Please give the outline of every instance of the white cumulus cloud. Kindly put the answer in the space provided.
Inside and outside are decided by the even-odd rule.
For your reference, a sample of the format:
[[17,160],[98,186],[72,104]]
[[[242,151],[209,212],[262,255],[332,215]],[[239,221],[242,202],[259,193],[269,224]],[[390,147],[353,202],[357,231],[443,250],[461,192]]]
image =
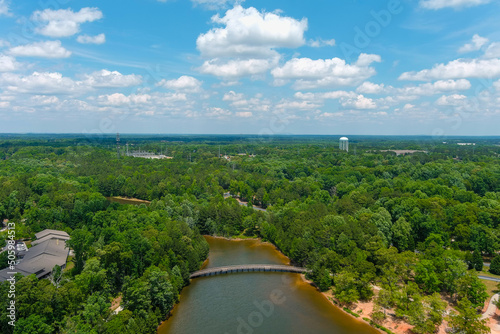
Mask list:
[[0,83],[2,86],[6,86],[6,90],[15,93],[28,93],[44,95],[45,94],[67,94],[80,93],[86,91],[88,88],[80,82],[75,81],[67,77],[63,77],[62,73],[54,72],[34,72],[30,75],[22,76],[23,75],[12,73],[4,73],[0,78]]
[[444,106],[458,106],[463,105],[465,101],[466,103],[467,97],[464,95],[454,94],[448,96],[444,95],[439,98],[436,102],[437,105]]
[[253,7],[247,8],[238,5],[227,11],[223,17],[216,15],[211,18],[213,23],[222,25],[225,27],[214,28],[208,32],[199,36],[197,40],[197,47],[200,51],[203,57],[213,58],[220,57],[248,57],[246,58],[276,56],[274,48],[295,48],[305,44],[304,33],[307,28],[307,20],[303,19],[299,21],[293,18],[280,16],[278,13],[268,12],[260,12]]
[[219,59],[216,59],[205,61],[199,69],[201,73],[214,75],[219,77],[228,78],[236,78],[244,76],[249,76],[258,75],[266,72],[275,66],[276,66],[279,60],[277,57],[273,59],[244,59],[228,60],[224,61]]
[[168,80],[162,79],[156,86],[161,86],[169,89],[181,91],[192,92],[198,92],[201,90],[202,82],[195,78],[190,76],[182,76],[177,79]]
[[495,82],[494,82],[493,86],[494,86],[496,90],[500,92],[500,80],[499,80]]
[[161,106],[165,107],[169,105],[173,105],[177,102],[182,102],[187,100],[186,95],[181,93],[160,93],[148,94],[142,93],[126,95],[119,93],[115,93],[111,94],[100,95],[95,99],[99,105],[115,107],[125,106],[125,105],[131,108],[138,108],[146,106],[150,107],[155,106]]
[[324,40],[320,38],[319,39],[311,40],[308,41],[308,45],[315,48],[327,46],[335,46],[336,44],[336,43],[335,39],[325,40]]
[[0,0],[0,16],[5,15],[5,16],[9,16],[12,14],[9,11],[9,7],[7,1],[5,0]]
[[[458,80],[440,80],[435,82],[431,84],[424,84],[420,86],[424,89],[428,89],[429,93],[431,91],[442,91],[463,90],[467,90],[471,88],[471,84],[468,80],[464,79],[460,79]],[[426,95],[428,94],[424,94],[422,95]]]
[[101,44],[105,43],[106,40],[104,32],[100,34],[94,36],[84,35],[79,35],[77,38],[77,42],[84,44]]
[[427,69],[416,72],[405,72],[399,76],[399,80],[428,81],[438,79],[470,78],[488,78],[500,76],[500,59],[457,59],[445,64],[437,64],[431,69]]
[[20,64],[16,62],[15,58],[7,55],[0,54],[0,72],[4,72],[13,71],[19,68]]
[[100,95],[98,98],[98,102],[104,105],[119,106],[129,104],[148,104],[152,100],[152,96],[148,94],[132,94],[128,96],[121,93],[115,93],[107,95]]
[[51,37],[66,37],[74,35],[80,32],[80,24],[87,22],[92,22],[101,19],[103,16],[102,12],[97,8],[84,7],[80,11],[75,12],[70,9],[60,9],[58,10],[46,9],[42,11],[35,11],[32,16],[32,21],[41,22],[42,26],[36,28],[35,31],[40,34]]
[[458,52],[463,53],[480,50],[489,40],[486,38],[482,37],[477,34],[475,34],[472,39],[471,43],[468,43],[459,48]]
[[253,116],[253,113],[248,111],[243,111],[241,112],[237,112],[234,114],[238,117],[245,118],[249,118]]
[[229,111],[225,109],[218,107],[210,107],[204,115],[208,117],[213,117],[221,119],[231,115],[232,113]]
[[9,49],[9,53],[14,56],[34,57],[51,58],[66,58],[70,56],[71,52],[64,48],[59,40],[54,41],[36,42],[30,44],[22,45],[13,47]]
[[224,94],[223,99],[223,101],[236,101],[243,100],[244,98],[244,94],[240,93],[237,93],[233,91],[229,91],[228,93]]
[[35,95],[30,98],[31,102],[32,102],[37,105],[50,105],[58,103],[60,101],[58,97],[54,96],[40,95]]
[[142,76],[133,74],[128,75],[124,75],[117,71],[111,71],[104,69],[103,70],[97,71],[90,74],[85,75],[85,83],[92,87],[98,87],[102,88],[107,87],[126,87],[138,85],[142,82]]
[[384,90],[384,84],[376,84],[371,82],[365,81],[356,89],[357,92],[367,94],[378,94],[383,92]]
[[499,58],[500,56],[500,43],[498,42],[492,42],[488,47],[485,52],[484,57],[485,58],[489,59],[494,58]]
[[313,110],[318,108],[322,106],[318,103],[314,103],[310,101],[282,101],[274,107],[277,108],[275,109],[282,110]]
[[377,106],[375,102],[370,98],[368,98],[362,95],[359,95],[355,98],[350,98],[342,100],[341,99],[341,104],[342,106],[347,108],[364,110],[365,109],[373,109],[377,108]]
[[307,19],[298,20],[294,18],[283,16],[279,11],[271,12],[259,11],[253,7],[245,8],[238,4],[231,9],[226,11],[224,16],[214,15],[211,19],[212,23],[219,26],[199,36],[197,40],[197,47],[202,57],[207,58],[199,69],[201,73],[214,75],[226,79],[235,79],[245,76],[257,76],[267,72],[278,64],[281,56],[276,49],[283,48],[295,48],[305,44],[304,33],[307,29]]
[[453,80],[439,80],[432,83],[428,83],[417,85],[411,85],[398,88],[391,86],[386,86],[383,84],[377,84],[369,82],[365,82],[356,89],[357,92],[367,94],[380,94],[384,93],[389,94],[395,94],[399,96],[428,96],[449,91],[459,91],[471,89],[471,84],[468,80],[464,79]]
[[43,95],[50,94],[62,94],[77,95],[90,92],[98,88],[113,88],[133,86],[139,84],[142,80],[141,76],[135,75],[123,75],[116,71],[101,70],[93,73],[84,75],[82,80],[76,80],[65,76],[58,72],[38,72],[36,71],[29,75],[23,75],[16,73],[3,73],[0,77],[0,86],[4,87],[6,91],[11,93]]
[[299,99],[306,100],[315,101],[327,99],[343,99],[341,98],[350,99],[358,97],[356,96],[358,95],[354,92],[350,91],[330,91],[332,92],[316,93],[306,93],[298,92],[294,94],[295,97]]
[[374,68],[370,67],[371,63],[382,61],[379,55],[361,54],[355,64],[348,64],[342,59],[338,58],[313,60],[309,58],[294,58],[283,65],[272,70],[272,74],[274,78],[282,83],[288,80],[295,80],[294,88],[299,89],[308,89],[326,86],[345,86],[356,85],[377,73]]

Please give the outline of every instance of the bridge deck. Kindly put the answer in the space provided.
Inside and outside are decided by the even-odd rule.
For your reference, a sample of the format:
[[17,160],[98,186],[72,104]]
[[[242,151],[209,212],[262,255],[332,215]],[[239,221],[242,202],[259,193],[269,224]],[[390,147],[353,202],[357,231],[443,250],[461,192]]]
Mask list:
[[266,272],[282,272],[299,273],[303,273],[308,270],[304,268],[296,267],[286,265],[256,264],[251,265],[235,265],[219,267],[200,270],[192,273],[190,277],[191,279],[204,276],[211,276],[225,274],[229,273],[244,272],[253,272],[257,271]]

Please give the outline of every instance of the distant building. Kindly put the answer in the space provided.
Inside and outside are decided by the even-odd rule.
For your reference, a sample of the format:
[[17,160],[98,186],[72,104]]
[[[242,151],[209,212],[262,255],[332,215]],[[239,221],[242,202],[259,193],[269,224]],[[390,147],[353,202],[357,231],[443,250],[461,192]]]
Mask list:
[[474,146],[477,144],[473,143],[457,143],[457,145],[462,146]]
[[417,153],[428,153],[427,151],[419,150],[380,150],[380,152],[392,152],[396,153],[397,156],[402,155],[412,154]]
[[156,154],[151,152],[141,151],[134,151],[130,153],[127,152],[126,155],[129,156],[137,158],[154,159],[173,159],[173,157],[168,156],[161,154]]
[[349,141],[347,137],[341,137],[339,141],[339,149],[344,150],[348,152],[349,148]]
[[13,271],[8,268],[0,270],[0,282],[6,280],[11,277],[11,272],[19,273],[25,276],[34,274],[39,278],[44,278],[48,276],[56,265],[58,265],[62,268],[64,268],[69,254],[69,249],[66,245],[66,240],[70,239],[69,235],[64,231],[50,230],[45,230],[36,234],[37,240],[32,242],[33,247],[26,251],[20,247],[19,251],[24,251],[24,256],[20,262],[15,266],[15,270]]

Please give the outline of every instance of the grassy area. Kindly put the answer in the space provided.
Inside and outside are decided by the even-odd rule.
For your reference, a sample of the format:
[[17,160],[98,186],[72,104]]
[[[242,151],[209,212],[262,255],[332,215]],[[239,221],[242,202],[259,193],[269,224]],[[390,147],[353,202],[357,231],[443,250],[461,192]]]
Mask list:
[[490,298],[495,294],[499,292],[500,292],[497,288],[498,282],[490,281],[486,280],[482,280],[482,281],[486,286],[487,290],[486,291],[488,294]]
[[232,236],[231,238],[236,239],[255,239],[259,237],[256,235],[250,236],[243,234],[245,233],[240,233],[242,234]]
[[479,275],[491,277],[498,278],[500,278],[500,275],[496,275],[491,273],[488,271],[490,269],[487,267],[483,267],[483,270],[477,273],[479,274]]
[[66,264],[66,269],[65,267],[64,271],[69,271],[74,268],[74,262],[72,261],[74,257],[70,256],[68,256]]
[[231,236],[233,237],[231,238],[238,239],[252,239],[259,238],[258,234],[258,230],[254,229],[246,229],[243,231],[238,235]]
[[[495,294],[499,292],[500,292],[497,288],[498,282],[490,281],[486,280],[482,280],[482,281],[486,286],[488,295],[491,297]],[[489,267],[484,266],[482,271],[478,272],[478,275],[495,278],[500,278],[500,276],[499,275],[495,275],[489,272]]]

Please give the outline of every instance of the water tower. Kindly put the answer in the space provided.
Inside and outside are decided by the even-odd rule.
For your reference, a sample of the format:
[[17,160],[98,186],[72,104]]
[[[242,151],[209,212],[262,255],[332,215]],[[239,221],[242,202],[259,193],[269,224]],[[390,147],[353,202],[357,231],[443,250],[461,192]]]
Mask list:
[[339,141],[339,149],[344,150],[348,152],[349,146],[349,141],[347,137],[341,137]]

